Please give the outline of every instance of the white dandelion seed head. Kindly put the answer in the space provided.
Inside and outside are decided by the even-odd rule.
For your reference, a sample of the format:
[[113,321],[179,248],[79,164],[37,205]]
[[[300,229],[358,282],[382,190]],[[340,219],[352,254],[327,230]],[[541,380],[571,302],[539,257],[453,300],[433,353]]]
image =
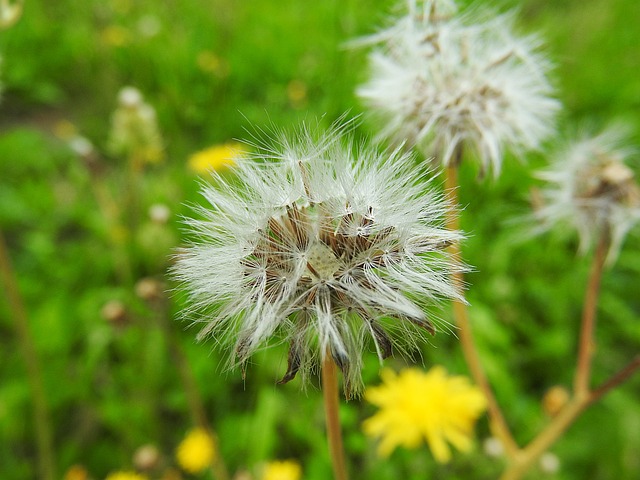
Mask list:
[[517,154],[540,147],[542,142],[554,131],[554,118],[560,103],[551,97],[553,90],[547,77],[551,65],[539,51],[541,42],[535,35],[519,36],[515,34],[513,13],[494,15],[478,10],[456,16],[450,2],[425,2],[421,13],[416,14],[416,0],[409,2],[409,14],[376,36],[369,37],[371,43],[379,43],[370,54],[371,75],[368,82],[358,88],[357,94],[374,114],[384,121],[381,136],[418,146],[423,152],[445,166],[455,165],[462,148],[472,150],[480,161],[483,172],[491,168],[496,177],[500,172],[504,151],[508,149]]
[[451,272],[463,268],[449,258],[444,249],[461,238],[461,233],[442,228],[442,217],[447,207],[441,195],[428,189],[424,171],[414,166],[412,157],[399,151],[379,152],[375,148],[345,144],[345,128],[336,127],[318,138],[306,128],[295,139],[282,138],[276,147],[261,147],[255,157],[238,159],[236,183],[214,171],[212,185],[205,186],[203,193],[211,206],[199,210],[205,220],[190,220],[188,224],[199,239],[179,254],[173,273],[189,294],[194,311],[206,312],[201,337],[210,336],[232,350],[231,365],[242,364],[258,349],[268,344],[271,337],[289,343],[288,369],[281,382],[288,382],[300,372],[304,380],[328,353],[343,372],[346,390],[356,394],[361,388],[362,349],[371,344],[381,360],[392,354],[392,347],[414,349],[421,331],[435,332],[435,327],[423,309],[441,298],[461,298],[451,279]]
[[538,173],[537,177],[548,182],[547,186],[542,192],[543,204],[536,214],[537,218],[542,221],[541,228],[546,230],[557,224],[570,224],[577,230],[580,238],[580,250],[583,254],[597,238],[607,234],[610,244],[608,259],[610,264],[616,259],[620,248],[626,234],[640,219],[640,190],[633,171],[625,163],[636,151],[628,146],[626,128],[622,126],[613,126],[596,135],[591,136],[584,134],[576,141],[569,143],[556,154],[552,167],[547,170]]

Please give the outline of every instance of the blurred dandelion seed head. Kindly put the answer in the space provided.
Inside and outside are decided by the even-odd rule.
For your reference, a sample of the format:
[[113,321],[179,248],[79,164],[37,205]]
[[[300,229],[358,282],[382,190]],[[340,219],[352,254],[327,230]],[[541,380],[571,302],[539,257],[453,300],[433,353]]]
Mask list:
[[127,156],[142,164],[149,163],[157,163],[164,158],[162,138],[158,126],[155,109],[145,101],[141,92],[133,87],[123,87],[118,94],[118,107],[112,116],[109,146],[113,154]]
[[464,376],[449,376],[443,367],[436,366],[426,373],[416,368],[405,369],[398,374],[388,369],[382,371],[383,384],[377,387],[369,388],[365,393],[366,400],[380,408],[378,412],[364,422],[363,429],[366,434],[380,439],[379,452],[382,456],[388,456],[398,446],[414,449],[426,441],[437,462],[446,463],[451,459],[450,443],[461,451],[471,451],[474,425],[477,419],[486,410],[486,401],[481,391]]
[[610,264],[616,259],[620,248],[626,234],[640,219],[640,190],[633,171],[626,164],[627,160],[637,152],[628,146],[625,127],[615,125],[594,136],[583,135],[577,140],[568,144],[556,154],[552,167],[536,175],[549,183],[542,193],[543,205],[534,213],[542,223],[541,229],[546,230],[557,224],[570,224],[577,230],[580,238],[580,252],[586,251],[593,242],[602,235],[606,235],[611,243],[607,259]]
[[457,16],[454,2],[432,1],[420,2],[409,0],[409,13],[389,28],[360,41],[356,45],[377,44],[370,56],[371,79],[356,91],[368,108],[384,122],[381,136],[418,146],[422,152],[445,166],[456,165],[462,150],[471,150],[480,160],[482,173],[491,168],[495,176],[499,175],[505,149],[520,154],[527,150],[539,148],[543,140],[554,132],[553,120],[560,103],[550,97],[553,90],[547,78],[550,63],[538,52],[540,41],[534,36],[520,37],[514,34],[514,14],[493,15],[479,9]]
[[200,473],[211,466],[216,457],[216,449],[214,440],[210,433],[204,429],[200,428],[195,428],[189,432],[183,440],[178,446],[176,452],[176,458],[181,468],[185,471],[194,474]]
[[179,253],[173,274],[182,281],[192,301],[193,310],[207,311],[200,337],[213,336],[219,344],[232,346],[231,364],[242,364],[272,337],[289,343],[288,369],[281,382],[292,380],[299,371],[305,379],[329,353],[343,372],[347,392],[356,393],[361,389],[361,363],[367,337],[372,339],[380,360],[392,354],[392,344],[414,350],[423,331],[434,332],[435,328],[422,309],[440,298],[461,298],[450,281],[452,271],[463,268],[450,260],[444,248],[461,238],[461,233],[442,229],[442,217],[448,205],[425,184],[425,172],[415,166],[410,155],[345,144],[343,131],[338,127],[323,135],[314,135],[307,127],[294,139],[283,138],[278,146],[256,146],[258,153],[239,159],[235,170],[238,182],[212,172],[214,185],[205,187],[204,194],[212,208],[199,210],[204,219],[188,222],[201,239]]
[[0,0],[0,29],[5,29],[10,27],[14,25],[20,18],[23,12],[23,8],[24,0]]
[[261,472],[260,480],[300,480],[302,477],[302,468],[295,460],[284,460],[282,461],[272,461],[265,464]]

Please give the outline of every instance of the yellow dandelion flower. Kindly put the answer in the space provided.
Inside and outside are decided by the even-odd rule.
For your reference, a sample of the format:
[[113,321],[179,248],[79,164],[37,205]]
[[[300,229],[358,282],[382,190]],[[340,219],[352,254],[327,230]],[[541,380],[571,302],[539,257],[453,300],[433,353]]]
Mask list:
[[229,142],[221,145],[217,145],[195,153],[188,159],[188,165],[191,170],[199,174],[207,172],[211,170],[218,170],[235,165],[235,159],[244,155],[247,151],[245,147],[241,144],[236,142]]
[[214,440],[210,433],[201,428],[195,428],[189,432],[182,442],[178,446],[176,452],[176,457],[178,462],[182,469],[190,473],[197,473],[201,472],[212,465],[216,455]]
[[282,461],[275,461],[269,462],[265,465],[261,476],[261,480],[300,480],[302,475],[302,470],[300,465],[296,462],[292,460],[286,460]]
[[148,480],[148,477],[144,475],[131,471],[117,471],[110,474],[106,477],[106,480]]
[[380,411],[364,422],[363,429],[367,435],[380,438],[379,451],[380,455],[388,457],[397,446],[416,449],[425,439],[437,462],[446,463],[451,459],[451,453],[447,441],[461,451],[470,451],[472,444],[472,435],[475,422],[486,408],[486,401],[481,391],[470,383],[468,378],[461,376],[449,376],[443,367],[437,366],[426,373],[416,368],[406,369],[398,374],[388,369],[382,372],[383,385],[366,390],[365,397],[369,402],[379,407]]

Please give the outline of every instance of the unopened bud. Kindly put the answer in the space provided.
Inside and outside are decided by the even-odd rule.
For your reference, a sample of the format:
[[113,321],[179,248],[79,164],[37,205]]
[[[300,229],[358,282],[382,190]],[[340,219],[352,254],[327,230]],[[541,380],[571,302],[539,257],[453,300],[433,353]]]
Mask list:
[[167,205],[161,204],[153,204],[149,209],[148,213],[150,218],[154,223],[163,224],[167,223],[171,215],[171,211]]
[[550,474],[554,474],[558,472],[560,468],[560,461],[558,457],[554,454],[549,452],[545,452],[540,458],[539,464],[541,470],[545,473]]
[[163,283],[155,279],[150,277],[146,277],[141,279],[136,283],[135,288],[136,295],[140,298],[146,301],[151,301],[156,300],[162,297],[164,292],[164,287]]
[[126,324],[127,318],[127,314],[125,306],[121,301],[117,300],[111,300],[104,304],[101,310],[101,316],[107,321],[112,324],[116,326],[122,326]]
[[544,412],[549,416],[553,416],[557,415],[570,399],[570,395],[567,389],[562,386],[552,386],[545,394],[543,398],[542,404]]
[[154,445],[148,444],[140,447],[135,451],[133,458],[133,462],[136,468],[143,471],[148,471],[153,469],[158,466],[160,459],[160,453],[158,449]]
[[483,445],[483,449],[486,455],[492,457],[499,457],[503,456],[504,452],[504,448],[501,442],[498,438],[494,437],[489,437],[484,440]]

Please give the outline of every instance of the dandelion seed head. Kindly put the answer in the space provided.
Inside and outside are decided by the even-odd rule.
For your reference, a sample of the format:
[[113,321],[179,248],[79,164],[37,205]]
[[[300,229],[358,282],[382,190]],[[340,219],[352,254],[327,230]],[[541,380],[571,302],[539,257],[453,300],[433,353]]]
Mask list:
[[580,238],[580,251],[584,253],[594,241],[604,235],[608,238],[610,246],[607,260],[610,265],[616,259],[624,238],[628,232],[640,219],[640,190],[633,171],[626,163],[636,151],[628,146],[627,129],[623,126],[616,125],[608,128],[596,135],[582,134],[579,139],[568,143],[556,153],[552,166],[536,175],[547,182],[546,188],[542,191],[543,205],[534,215],[541,221],[539,231],[544,231],[558,224],[568,224],[577,230]]
[[521,36],[515,35],[514,14],[495,15],[480,10],[457,15],[453,2],[418,2],[410,0],[408,15],[399,19],[395,25],[374,36],[368,37],[368,41],[377,45],[370,55],[371,76],[368,82],[358,88],[357,93],[371,111],[383,121],[381,136],[418,146],[422,152],[445,166],[457,165],[462,149],[471,150],[480,160],[482,172],[492,168],[495,177],[499,174],[505,150],[520,154],[539,147],[544,139],[553,133],[553,119],[560,104],[550,96],[554,92],[546,76],[551,65],[539,51],[540,41],[535,35]]
[[232,347],[231,364],[244,364],[255,351],[268,344],[271,337],[289,344],[288,369],[281,382],[287,382],[300,373],[304,381],[326,355],[330,355],[343,372],[346,388],[356,394],[361,387],[362,353],[370,338],[380,359],[390,356],[394,345],[402,350],[402,336],[410,349],[414,348],[422,331],[435,332],[435,326],[425,313],[425,308],[443,298],[460,298],[450,279],[451,272],[462,267],[451,261],[444,249],[461,238],[460,233],[447,230],[440,225],[447,206],[441,195],[433,192],[424,182],[425,171],[415,167],[411,155],[350,144],[339,127],[319,135],[306,128],[296,137],[283,137],[276,146],[262,145],[253,156],[239,159],[236,168],[237,178],[235,182],[213,171],[213,184],[203,188],[210,207],[199,209],[204,220],[189,220],[189,226],[200,238],[179,254],[174,271],[177,278],[184,283],[194,310],[205,312],[201,337],[212,336],[220,343]]

